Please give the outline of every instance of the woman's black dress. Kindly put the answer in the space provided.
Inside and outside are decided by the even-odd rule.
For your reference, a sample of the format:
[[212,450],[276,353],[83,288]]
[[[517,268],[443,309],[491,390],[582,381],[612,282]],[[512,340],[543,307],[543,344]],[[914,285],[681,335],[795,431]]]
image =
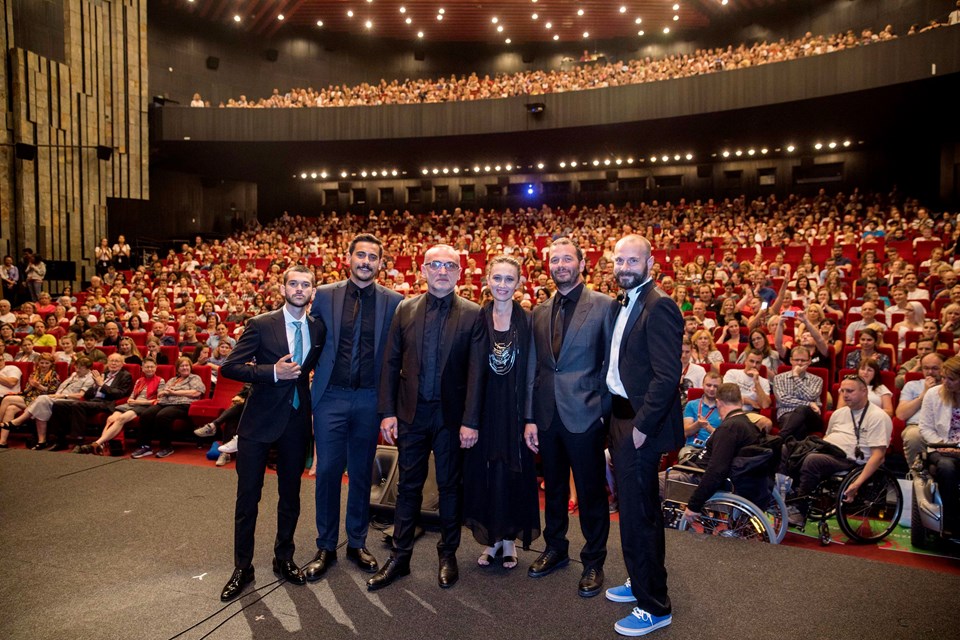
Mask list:
[[484,408],[478,444],[466,452],[464,463],[464,522],[481,545],[492,546],[498,541],[519,539],[525,549],[541,535],[539,501],[534,455],[523,441],[526,366],[530,336],[530,317],[515,301],[509,331],[494,331],[491,304],[483,310],[489,336]]

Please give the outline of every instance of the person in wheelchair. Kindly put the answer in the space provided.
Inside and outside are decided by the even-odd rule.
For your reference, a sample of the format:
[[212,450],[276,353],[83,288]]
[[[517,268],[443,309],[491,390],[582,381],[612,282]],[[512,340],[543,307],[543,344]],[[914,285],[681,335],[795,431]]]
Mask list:
[[[843,496],[845,502],[852,502],[858,490],[881,466],[892,437],[892,420],[880,407],[868,402],[868,387],[864,380],[854,373],[844,377],[838,390],[846,405],[832,414],[823,440],[835,450],[836,455],[829,452],[810,452],[804,457],[800,466],[797,494],[801,497],[812,494],[820,482],[839,472],[862,466],[864,471],[848,486]],[[790,524],[801,527],[805,524],[810,502],[801,499],[797,503],[798,512],[790,514]]]
[[[704,503],[720,489],[732,472],[734,460],[750,448],[761,444],[765,428],[769,425],[769,420],[756,421],[743,410],[740,388],[736,383],[723,383],[717,389],[717,406],[722,422],[707,441],[705,447],[685,464],[705,469],[702,474],[671,470],[671,478],[686,482],[696,483],[699,475],[699,483],[684,512],[684,517],[691,521],[703,509]],[[665,473],[661,473],[661,497],[664,489]]]
[[[931,389],[923,398],[920,413],[919,427],[921,436],[925,444],[960,443],[960,356],[955,356],[948,359],[943,365],[943,383]],[[949,531],[956,532],[960,531],[960,461],[960,449],[952,448],[929,448],[927,461],[938,487],[944,507],[944,528]]]

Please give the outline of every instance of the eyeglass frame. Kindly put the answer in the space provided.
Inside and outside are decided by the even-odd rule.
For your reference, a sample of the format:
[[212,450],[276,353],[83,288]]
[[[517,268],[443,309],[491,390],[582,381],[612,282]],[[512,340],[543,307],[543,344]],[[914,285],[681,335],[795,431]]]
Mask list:
[[424,267],[434,272],[438,272],[442,269],[446,269],[446,271],[451,273],[459,271],[462,268],[458,262],[448,261],[435,260],[423,263]]

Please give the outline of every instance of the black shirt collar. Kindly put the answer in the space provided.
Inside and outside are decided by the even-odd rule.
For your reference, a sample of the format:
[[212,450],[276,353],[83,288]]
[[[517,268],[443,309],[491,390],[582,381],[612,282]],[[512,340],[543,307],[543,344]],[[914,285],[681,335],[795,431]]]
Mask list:
[[565,295],[557,292],[558,303],[561,298],[572,303],[577,304],[585,286],[584,282],[581,282]]
[[369,299],[373,297],[375,292],[375,285],[371,284],[366,287],[362,288],[356,285],[353,281],[348,279],[347,282],[347,288],[346,293],[347,297],[355,297],[358,291],[360,297],[364,299]]

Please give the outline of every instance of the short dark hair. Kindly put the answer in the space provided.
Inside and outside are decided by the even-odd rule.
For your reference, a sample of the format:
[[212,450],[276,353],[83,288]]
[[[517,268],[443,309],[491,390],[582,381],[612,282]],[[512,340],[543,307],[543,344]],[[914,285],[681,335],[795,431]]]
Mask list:
[[584,255],[582,250],[578,243],[573,238],[562,236],[553,241],[550,246],[551,249],[557,246],[573,246],[576,252],[578,262],[584,260]]
[[717,395],[717,399],[725,404],[732,405],[742,405],[742,397],[740,387],[734,383],[723,383],[718,388]]
[[288,268],[283,274],[283,281],[284,285],[286,284],[290,273],[294,272],[297,273],[303,273],[311,275],[311,281],[315,283],[315,274],[308,266],[304,265],[297,264]]
[[382,257],[383,253],[383,243],[377,236],[367,233],[362,233],[355,236],[350,242],[348,248],[348,253],[352,255],[358,242],[365,242],[377,245],[379,252],[379,257]]

